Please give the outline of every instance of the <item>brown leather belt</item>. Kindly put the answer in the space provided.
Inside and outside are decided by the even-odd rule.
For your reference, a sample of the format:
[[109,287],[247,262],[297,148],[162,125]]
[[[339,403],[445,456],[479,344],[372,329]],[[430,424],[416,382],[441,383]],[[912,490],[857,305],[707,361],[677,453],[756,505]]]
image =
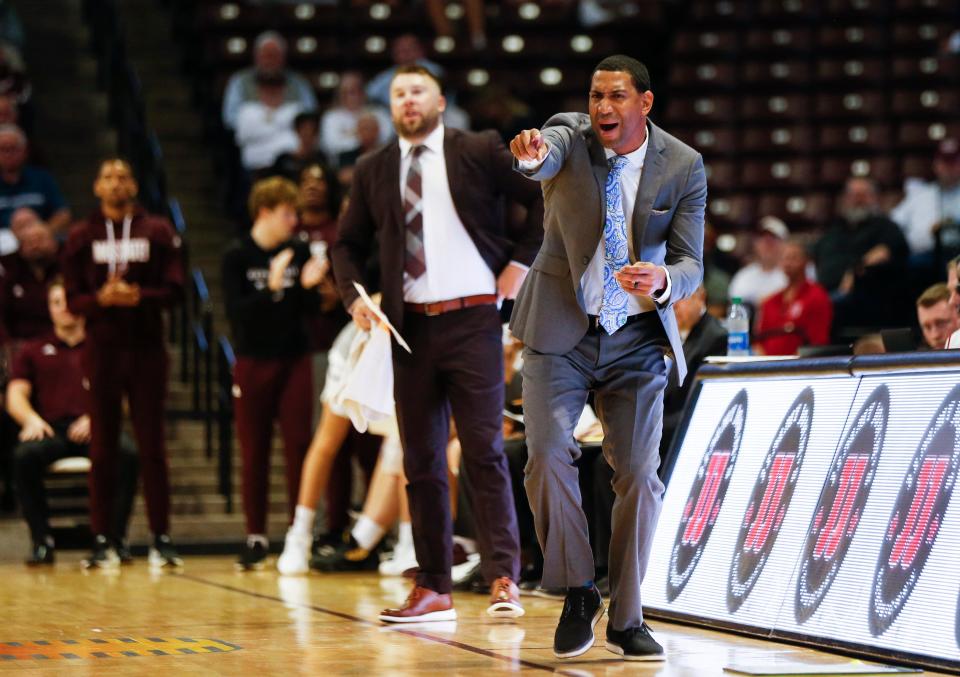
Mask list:
[[428,316],[435,316],[462,309],[479,306],[496,304],[497,300],[497,295],[493,294],[483,294],[429,303],[405,303],[405,309],[410,312],[421,314]]

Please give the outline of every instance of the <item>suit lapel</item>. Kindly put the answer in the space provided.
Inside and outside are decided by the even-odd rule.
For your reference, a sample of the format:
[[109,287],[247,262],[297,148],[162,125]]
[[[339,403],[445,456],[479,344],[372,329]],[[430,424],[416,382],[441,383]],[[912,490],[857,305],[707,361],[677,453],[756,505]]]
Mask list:
[[443,149],[446,167],[448,185],[455,209],[463,222],[463,213],[458,202],[458,197],[462,192],[456,189],[460,187],[460,159],[461,155],[458,151],[460,146],[459,142],[460,138],[456,130],[444,128]]
[[395,224],[400,231],[404,231],[405,223],[403,208],[403,198],[400,188],[400,149],[397,141],[393,141],[387,150],[385,158],[383,182],[385,193],[388,197]]
[[587,234],[592,238],[589,244],[589,251],[595,250],[602,235],[606,218],[606,200],[605,193],[606,183],[609,172],[609,166],[603,147],[595,136],[591,126],[585,133],[592,171],[598,189],[600,213],[598,223],[599,227],[596,232]]
[[632,223],[633,235],[633,253],[635,260],[642,260],[645,231],[654,202],[664,179],[663,167],[665,163],[664,144],[659,129],[650,121],[649,126],[649,142],[634,207]]

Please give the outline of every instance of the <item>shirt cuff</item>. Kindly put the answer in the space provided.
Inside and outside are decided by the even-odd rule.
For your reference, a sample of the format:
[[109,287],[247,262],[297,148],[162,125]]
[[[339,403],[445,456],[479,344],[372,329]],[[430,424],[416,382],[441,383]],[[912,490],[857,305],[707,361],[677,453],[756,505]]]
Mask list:
[[532,172],[540,168],[546,158],[540,160],[517,160],[517,165],[520,170],[524,172]]
[[662,293],[656,294],[652,294],[651,297],[658,305],[665,305],[669,300],[672,289],[672,282],[669,270],[664,266],[660,266],[664,270],[666,281],[666,286]]
[[524,272],[529,271],[529,266],[515,260],[511,260],[508,264],[508,266],[514,266],[520,269]]

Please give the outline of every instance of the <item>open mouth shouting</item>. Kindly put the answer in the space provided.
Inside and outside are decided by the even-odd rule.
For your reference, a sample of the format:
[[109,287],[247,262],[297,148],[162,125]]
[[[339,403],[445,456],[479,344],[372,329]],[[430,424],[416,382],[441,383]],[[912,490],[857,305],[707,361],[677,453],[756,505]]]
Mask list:
[[609,138],[615,136],[619,129],[620,123],[616,121],[601,122],[597,122],[601,136],[605,138]]

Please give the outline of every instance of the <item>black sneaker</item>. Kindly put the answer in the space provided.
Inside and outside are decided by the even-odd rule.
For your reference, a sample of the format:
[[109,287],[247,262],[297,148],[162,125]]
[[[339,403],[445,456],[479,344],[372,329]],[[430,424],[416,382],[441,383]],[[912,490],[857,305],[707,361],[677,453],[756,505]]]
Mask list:
[[581,655],[591,648],[595,642],[594,628],[604,613],[602,599],[595,585],[587,587],[568,588],[561,617],[555,632],[553,654],[558,658],[569,658]]
[[94,540],[94,544],[91,555],[81,562],[83,567],[87,569],[93,569],[97,568],[108,569],[118,568],[119,564],[119,559],[113,547],[105,535],[97,535]]
[[379,563],[379,547],[369,551],[360,546],[351,535],[348,541],[328,554],[318,554],[312,557],[310,563],[311,569],[327,572],[343,572],[374,571],[378,569]]
[[121,565],[128,565],[133,563],[133,557],[127,539],[114,539],[113,542],[114,548]]
[[268,552],[267,546],[260,540],[248,539],[243,545],[239,556],[236,563],[236,567],[242,571],[251,571],[264,569]]
[[154,543],[149,552],[148,560],[151,567],[156,568],[178,568],[183,566],[183,561],[179,556],[168,534],[160,534],[155,536]]
[[45,542],[34,543],[32,549],[30,557],[24,563],[29,567],[42,566],[54,564],[54,547]]
[[645,622],[638,628],[630,628],[623,631],[617,631],[608,625],[606,633],[606,649],[621,656],[628,661],[663,661],[666,657],[664,649],[652,636],[649,626]]

